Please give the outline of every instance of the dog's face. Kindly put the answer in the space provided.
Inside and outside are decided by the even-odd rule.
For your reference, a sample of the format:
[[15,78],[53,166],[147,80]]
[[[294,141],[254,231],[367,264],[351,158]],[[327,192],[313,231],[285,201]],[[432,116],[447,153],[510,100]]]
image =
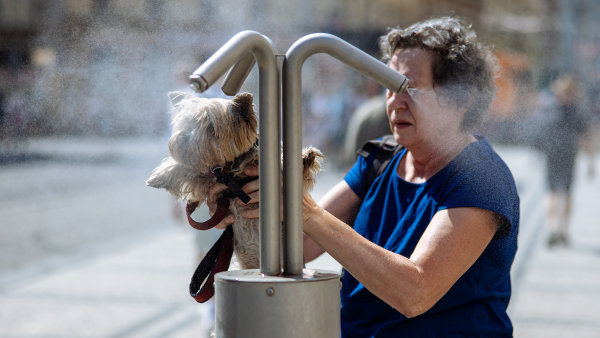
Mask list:
[[213,167],[226,164],[253,147],[257,139],[257,120],[253,108],[253,96],[248,93],[237,94],[232,100],[199,98],[193,95],[182,93],[171,93],[169,96],[174,108],[174,114],[172,118],[172,135],[169,141],[169,149],[171,157],[176,161],[200,173],[207,173]]
[[214,183],[214,178],[210,173],[210,169],[217,166],[223,166],[250,150],[255,144],[258,137],[257,130],[257,121],[252,104],[252,95],[247,93],[237,95],[232,100],[200,98],[194,95],[178,92],[168,94],[175,110],[172,117],[172,133],[169,143],[170,156],[164,159],[158,167],[154,169],[146,183],[150,186],[165,189],[178,199],[186,199],[203,203],[206,199],[211,183]]

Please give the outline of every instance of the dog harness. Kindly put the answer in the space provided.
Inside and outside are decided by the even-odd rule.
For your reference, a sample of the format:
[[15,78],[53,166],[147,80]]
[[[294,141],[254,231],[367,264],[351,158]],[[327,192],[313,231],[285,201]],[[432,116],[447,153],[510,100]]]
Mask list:
[[[214,274],[228,270],[233,252],[233,231],[232,227],[228,227],[211,248],[196,269],[192,277],[189,288],[190,294],[197,302],[203,303],[210,299],[214,294]],[[198,222],[192,219],[191,215],[200,203],[198,201],[188,202],[186,205],[186,212],[188,223],[194,228],[200,230],[207,230],[214,227],[222,221],[228,213],[231,199],[237,197],[245,203],[248,203],[251,198],[240,188],[245,184],[256,179],[256,177],[249,177],[236,180],[233,175],[228,169],[229,165],[211,168],[211,172],[216,178],[217,183],[225,184],[228,188],[217,200],[217,209],[214,215],[208,220],[204,222]]]

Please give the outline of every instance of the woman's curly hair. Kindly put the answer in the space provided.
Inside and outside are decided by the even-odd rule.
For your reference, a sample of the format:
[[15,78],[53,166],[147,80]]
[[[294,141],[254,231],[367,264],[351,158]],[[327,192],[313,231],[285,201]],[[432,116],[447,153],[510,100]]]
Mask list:
[[432,66],[432,72],[434,88],[445,98],[449,99],[458,106],[468,108],[463,119],[462,126],[463,130],[474,127],[482,121],[495,94],[495,88],[494,79],[496,71],[496,60],[488,48],[477,42],[477,37],[471,26],[459,18],[451,17],[440,17],[416,23],[407,28],[393,28],[385,35],[380,38],[379,43],[384,60],[388,63],[397,48],[420,48],[428,51],[433,55]]

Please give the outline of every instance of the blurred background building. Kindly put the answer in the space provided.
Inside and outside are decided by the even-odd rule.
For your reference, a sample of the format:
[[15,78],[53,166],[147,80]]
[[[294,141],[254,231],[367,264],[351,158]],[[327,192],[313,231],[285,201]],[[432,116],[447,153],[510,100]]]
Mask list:
[[[566,71],[575,73],[586,86],[588,98],[597,98],[600,63],[600,3],[594,0],[422,0],[313,0],[293,1],[259,0],[250,1],[176,0],[0,0],[0,134],[4,140],[24,136],[63,134],[111,135],[146,135],[165,134],[168,127],[166,91],[186,88],[186,77],[232,35],[244,29],[256,30],[270,37],[282,54],[296,40],[306,34],[319,31],[333,33],[379,58],[376,39],[392,26],[405,26],[419,20],[439,15],[456,15],[467,18],[486,42],[493,45],[499,60],[498,95],[492,106],[491,117],[482,129],[497,141],[513,142],[521,139],[522,126],[535,108],[533,97],[557,74]],[[344,126],[354,109],[368,98],[381,90],[331,58],[315,57],[305,68],[312,85],[305,85],[307,123],[314,126],[315,139],[325,148],[337,146],[343,130],[322,134],[317,127],[330,120],[336,120],[335,126]],[[596,100],[587,99],[590,112],[596,114],[598,110]]]

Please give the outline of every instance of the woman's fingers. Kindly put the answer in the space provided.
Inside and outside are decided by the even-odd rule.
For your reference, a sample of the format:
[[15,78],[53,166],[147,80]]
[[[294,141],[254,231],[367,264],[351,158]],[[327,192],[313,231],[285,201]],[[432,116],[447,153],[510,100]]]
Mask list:
[[[238,198],[235,199],[233,203],[237,203],[239,205],[247,205],[248,207],[240,211],[240,215],[247,218],[259,218],[259,212],[258,206],[259,198],[259,180],[257,179],[244,185],[241,189],[252,199],[247,203],[245,203]],[[228,187],[222,184],[216,184],[210,188],[207,198],[207,204],[211,217],[217,211],[217,200]],[[232,214],[228,214],[215,228],[224,229],[235,221],[236,217]],[[249,167],[244,170],[244,175],[251,177],[257,177],[259,172],[258,167]]]
[[253,166],[245,168],[244,172],[246,176],[254,177],[258,177],[259,175],[259,168],[256,166]]
[[[247,218],[259,218],[259,200],[260,196],[259,191],[260,183],[259,179],[256,179],[250,182],[249,182],[242,187],[242,190],[251,198],[249,202],[245,203],[239,199],[236,199],[235,202],[239,205],[247,205],[248,207],[240,211],[241,216]],[[258,167],[247,167],[244,172],[247,176],[252,177],[257,177],[259,173]]]
[[303,196],[303,226],[305,230],[309,228],[312,224],[313,218],[312,220],[313,215],[321,213],[321,207],[317,204],[309,193],[305,193]]
[[239,198],[235,199],[235,203],[239,206],[248,206],[245,208],[241,209],[240,213],[242,217],[249,218],[259,218],[259,188],[260,184],[258,179],[244,185],[243,190],[251,199],[248,203],[245,203],[241,200]]
[[[215,213],[217,209],[217,199],[221,196],[222,192],[229,188],[225,185],[221,184],[216,184],[210,188],[208,194],[206,203],[209,209],[209,215],[212,217]],[[230,225],[235,222],[235,216],[230,213],[214,227],[220,229],[226,229]]]
[[215,226],[215,228],[223,230],[227,228],[230,225],[235,222],[236,219],[234,215],[232,214],[228,214],[220,223]]
[[[260,185],[258,178],[245,184],[242,189],[251,199],[247,204],[260,202],[259,201],[259,189]],[[244,170],[244,174],[249,177],[258,177],[258,167],[249,167]],[[240,199],[236,199],[236,204],[241,205],[246,204],[242,201]]]
[[237,200],[236,198],[236,204],[237,202],[239,206],[240,205],[252,203],[258,203],[259,201],[259,189],[260,185],[259,179],[250,182],[246,184],[242,187],[242,190],[252,199],[247,203],[245,203],[238,198]]
[[222,192],[228,188],[226,185],[220,184],[216,184],[210,188],[208,194],[206,203],[209,209],[209,213],[212,217],[216,211],[217,207],[217,199],[218,199]]
[[259,210],[258,204],[255,204],[250,207],[240,211],[240,215],[245,218],[259,218],[260,215]]

